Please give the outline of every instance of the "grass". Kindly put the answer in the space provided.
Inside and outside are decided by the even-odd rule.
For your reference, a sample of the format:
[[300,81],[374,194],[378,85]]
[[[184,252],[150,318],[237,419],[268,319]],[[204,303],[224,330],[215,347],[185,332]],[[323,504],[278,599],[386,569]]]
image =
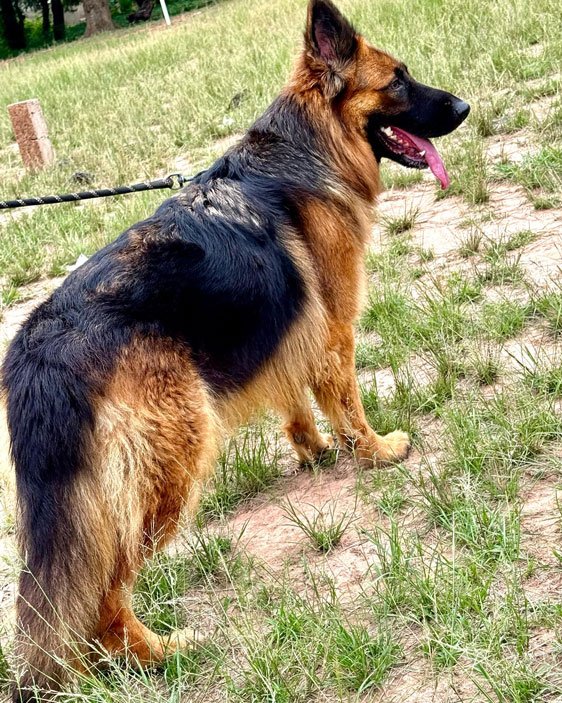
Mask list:
[[522,375],[523,381],[532,391],[538,394],[550,396],[556,398],[562,395],[562,367],[558,358],[558,353],[552,359],[548,354],[534,351],[528,347],[525,347],[522,359],[516,358],[517,365],[518,365]]
[[447,197],[453,195],[462,195],[466,201],[472,205],[481,205],[487,203],[489,199],[489,180],[488,167],[484,151],[484,146],[480,134],[466,139],[450,153],[448,161],[451,173],[454,174],[454,179],[450,187],[445,191],[438,192],[438,197]]
[[473,256],[479,252],[483,241],[483,234],[475,228],[471,228],[468,234],[462,240],[459,250],[459,254],[464,258],[468,258]]
[[[367,332],[376,332],[382,341],[372,354],[377,354],[378,363],[394,366],[402,362],[413,352],[423,352],[439,356],[444,347],[458,342],[474,332],[468,311],[481,294],[481,285],[478,279],[470,279],[454,274],[445,281],[434,279],[430,282],[410,288],[408,283],[392,278],[391,266],[387,266],[381,273],[381,282],[371,288],[370,297],[360,322],[360,330]],[[363,359],[367,358],[366,352],[362,349]]]
[[538,294],[534,302],[537,314],[544,318],[552,334],[557,335],[562,331],[562,291],[556,290],[551,290]]
[[475,111],[473,107],[473,121],[477,134],[482,137],[488,137],[498,133],[498,121],[504,113],[507,107],[505,97],[500,97],[499,99],[495,98],[485,103],[477,102]]
[[[530,219],[504,223],[493,199],[495,188],[522,186],[536,210],[560,206],[560,84],[552,78],[562,62],[562,18],[555,0],[482,3],[477,0],[376,2],[341,0],[342,7],[366,34],[405,60],[414,75],[469,99],[474,111],[460,131],[437,141],[453,181],[442,210],[461,202],[461,213],[449,226],[459,248],[443,256],[438,245],[421,247],[415,233],[425,207],[420,199],[379,224],[380,244],[368,257],[368,298],[357,332],[356,359],[369,423],[381,434],[400,428],[412,432],[416,453],[400,466],[363,472],[344,460],[296,476],[276,426],[266,416],[231,439],[204,493],[194,529],[181,531],[177,543],[142,568],[132,601],[143,622],[163,634],[185,625],[210,634],[207,642],[144,673],[104,660],[105,670],[87,676],[66,699],[121,703],[222,700],[249,703],[309,703],[315,701],[406,701],[436,693],[452,700],[529,703],[556,700],[562,695],[558,661],[562,620],[559,602],[560,444],[562,294],[555,281],[535,283],[526,268],[527,247],[546,236]],[[7,120],[0,120],[0,160],[3,197],[70,190],[74,171],[92,172],[95,186],[132,182],[179,169],[191,174],[208,163],[262,111],[283,83],[300,40],[305,1],[230,0],[183,18],[166,31],[154,25],[71,43],[0,65],[0,115],[10,102],[34,96],[41,100],[57,155],[56,166],[40,174],[22,174]],[[153,211],[163,195],[150,193],[91,203],[39,209],[0,221],[0,314],[26,296],[26,283],[65,272],[81,253],[89,254]],[[492,166],[485,156],[485,138],[523,129],[530,153],[523,160]],[[0,538],[0,588],[11,588],[17,571],[10,549],[14,522],[2,515]],[[425,194],[427,175],[382,163],[386,186]],[[11,615],[0,601],[0,682],[12,657]],[[533,116],[532,100],[551,95],[554,107],[542,121]],[[427,690],[419,690],[415,672],[422,671]],[[416,42],[404,28],[416,25]],[[535,345],[521,354],[528,337]]]
[[263,426],[254,431],[243,432],[236,438],[232,439],[224,454],[219,461],[207,492],[203,495],[199,510],[200,519],[204,521],[212,518],[223,517],[234,510],[237,505],[266,489],[280,476],[280,448],[276,441],[272,443]]
[[182,606],[182,599],[190,588],[203,583],[215,582],[219,579],[229,582],[241,571],[241,557],[235,553],[232,538],[222,535],[216,535],[196,531],[184,548],[185,555],[170,555],[166,553],[160,553],[146,565],[139,575],[136,585],[134,599],[135,609],[142,621],[150,628],[157,632],[165,634],[175,629],[180,629],[188,625],[188,613]]
[[477,670],[490,687],[488,691],[479,686],[480,690],[484,693],[486,701],[501,703],[530,703],[541,700],[541,696],[548,694],[548,686],[541,671],[533,668],[528,659],[523,656],[514,662],[505,660],[500,667],[489,670],[486,666],[481,664],[477,666]]
[[529,305],[515,300],[505,300],[487,302],[483,305],[481,313],[481,324],[484,336],[490,339],[498,342],[502,342],[520,333],[523,329],[530,316],[531,312]]
[[404,211],[404,212],[401,216],[395,217],[383,217],[381,221],[382,228],[389,236],[398,235],[407,232],[413,229],[416,223],[419,213],[419,209],[415,207],[412,207]]
[[3,690],[9,679],[9,669],[8,664],[0,644],[0,691]]
[[551,400],[547,398],[532,398],[521,388],[515,395],[502,390],[489,400],[472,395],[448,407],[443,414],[451,444],[451,449],[446,468],[453,473],[460,472],[472,477],[483,477],[493,494],[509,496],[519,472],[552,441],[560,438],[562,426]]
[[554,195],[533,195],[532,200],[533,205],[536,210],[548,210],[554,208],[558,208],[562,204],[562,200],[558,196]]
[[405,478],[403,474],[398,474],[397,478],[386,480],[379,497],[376,499],[376,504],[381,513],[391,518],[396,516],[408,503],[408,499],[405,493]]
[[312,517],[308,516],[305,511],[295,505],[288,498],[284,506],[284,511],[288,520],[302,531],[317,551],[327,554],[340,544],[342,538],[354,519],[353,513],[344,512],[338,515],[334,502],[320,507],[308,506],[312,511]]
[[494,247],[486,252],[484,265],[479,269],[478,276],[479,281],[485,284],[492,285],[502,285],[510,283],[524,283],[524,271],[520,264],[520,256],[510,257],[506,256],[504,252],[496,250]]
[[544,368],[535,369],[526,372],[525,378],[531,389],[539,393],[545,393],[557,397],[562,396],[562,373],[560,365],[556,364],[555,366]]
[[499,166],[503,175],[521,185],[530,191],[538,189],[547,193],[558,192],[562,185],[561,171],[562,163],[562,148],[549,146],[543,148],[536,154],[526,157],[521,164],[508,163]]
[[401,168],[385,170],[383,177],[384,188],[406,189],[422,182],[423,178],[423,172],[418,170],[406,170]]
[[366,341],[358,341],[356,348],[356,369],[374,369],[382,367],[385,365],[385,355],[383,350],[376,346],[372,342]]
[[383,632],[373,637],[365,627],[354,625],[346,625],[340,622],[336,626],[330,658],[331,675],[336,682],[338,687],[360,693],[379,685],[385,678],[389,670],[398,660],[400,648],[392,638],[389,632]]
[[468,370],[480,385],[491,385],[498,381],[502,372],[503,368],[501,356],[501,347],[495,345],[486,341],[477,344],[468,361]]

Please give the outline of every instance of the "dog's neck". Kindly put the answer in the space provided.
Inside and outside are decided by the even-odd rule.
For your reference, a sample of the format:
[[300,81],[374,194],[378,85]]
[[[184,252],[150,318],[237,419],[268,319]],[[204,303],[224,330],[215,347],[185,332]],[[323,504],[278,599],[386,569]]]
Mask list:
[[[267,134],[271,145],[271,135],[277,138],[279,155],[286,150],[291,152],[292,158],[306,164],[307,174],[301,173],[301,177],[308,175],[306,189],[316,190],[321,198],[337,195],[350,206],[371,207],[380,191],[380,183],[378,163],[362,130],[346,128],[345,123],[334,106],[326,101],[315,88],[304,88],[295,81],[291,81],[277,98],[251,128],[245,141],[247,146],[261,135]],[[298,172],[301,164],[296,162],[292,166]]]
[[364,124],[354,125],[347,115],[341,114],[340,105],[344,101],[328,100],[323,94],[316,75],[310,69],[306,58],[303,54],[296,64],[290,79],[281,95],[294,104],[304,113],[313,131],[318,137],[318,148],[324,160],[343,187],[356,197],[358,197],[372,205],[381,191],[381,187],[378,162],[369,143]]

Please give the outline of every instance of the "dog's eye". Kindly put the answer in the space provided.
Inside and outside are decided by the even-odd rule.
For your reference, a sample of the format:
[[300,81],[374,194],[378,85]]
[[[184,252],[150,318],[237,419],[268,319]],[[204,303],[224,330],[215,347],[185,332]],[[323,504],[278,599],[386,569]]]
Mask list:
[[390,90],[395,91],[399,90],[402,86],[402,80],[399,78],[395,78],[389,85],[387,88]]

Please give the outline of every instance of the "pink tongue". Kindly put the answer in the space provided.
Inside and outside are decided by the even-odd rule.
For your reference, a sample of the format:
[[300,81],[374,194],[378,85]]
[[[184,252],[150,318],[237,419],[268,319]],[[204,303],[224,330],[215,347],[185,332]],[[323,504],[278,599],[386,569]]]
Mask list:
[[425,151],[425,158],[429,167],[434,175],[440,182],[442,189],[448,188],[450,184],[450,179],[446,170],[445,166],[441,157],[433,145],[430,141],[401,130],[395,129],[396,133],[402,131],[406,137],[412,141],[418,150]]

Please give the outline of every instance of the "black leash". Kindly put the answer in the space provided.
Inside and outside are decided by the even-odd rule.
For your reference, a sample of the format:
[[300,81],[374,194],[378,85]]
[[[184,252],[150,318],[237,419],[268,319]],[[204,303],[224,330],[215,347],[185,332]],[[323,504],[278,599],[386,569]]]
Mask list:
[[181,174],[177,173],[173,173],[164,178],[140,183],[127,186],[121,186],[114,188],[106,188],[66,194],[27,198],[8,201],[0,201],[0,210],[39,205],[55,204],[65,202],[71,202],[96,198],[160,189],[172,189],[176,190],[180,189],[188,182],[196,178],[187,178]]

